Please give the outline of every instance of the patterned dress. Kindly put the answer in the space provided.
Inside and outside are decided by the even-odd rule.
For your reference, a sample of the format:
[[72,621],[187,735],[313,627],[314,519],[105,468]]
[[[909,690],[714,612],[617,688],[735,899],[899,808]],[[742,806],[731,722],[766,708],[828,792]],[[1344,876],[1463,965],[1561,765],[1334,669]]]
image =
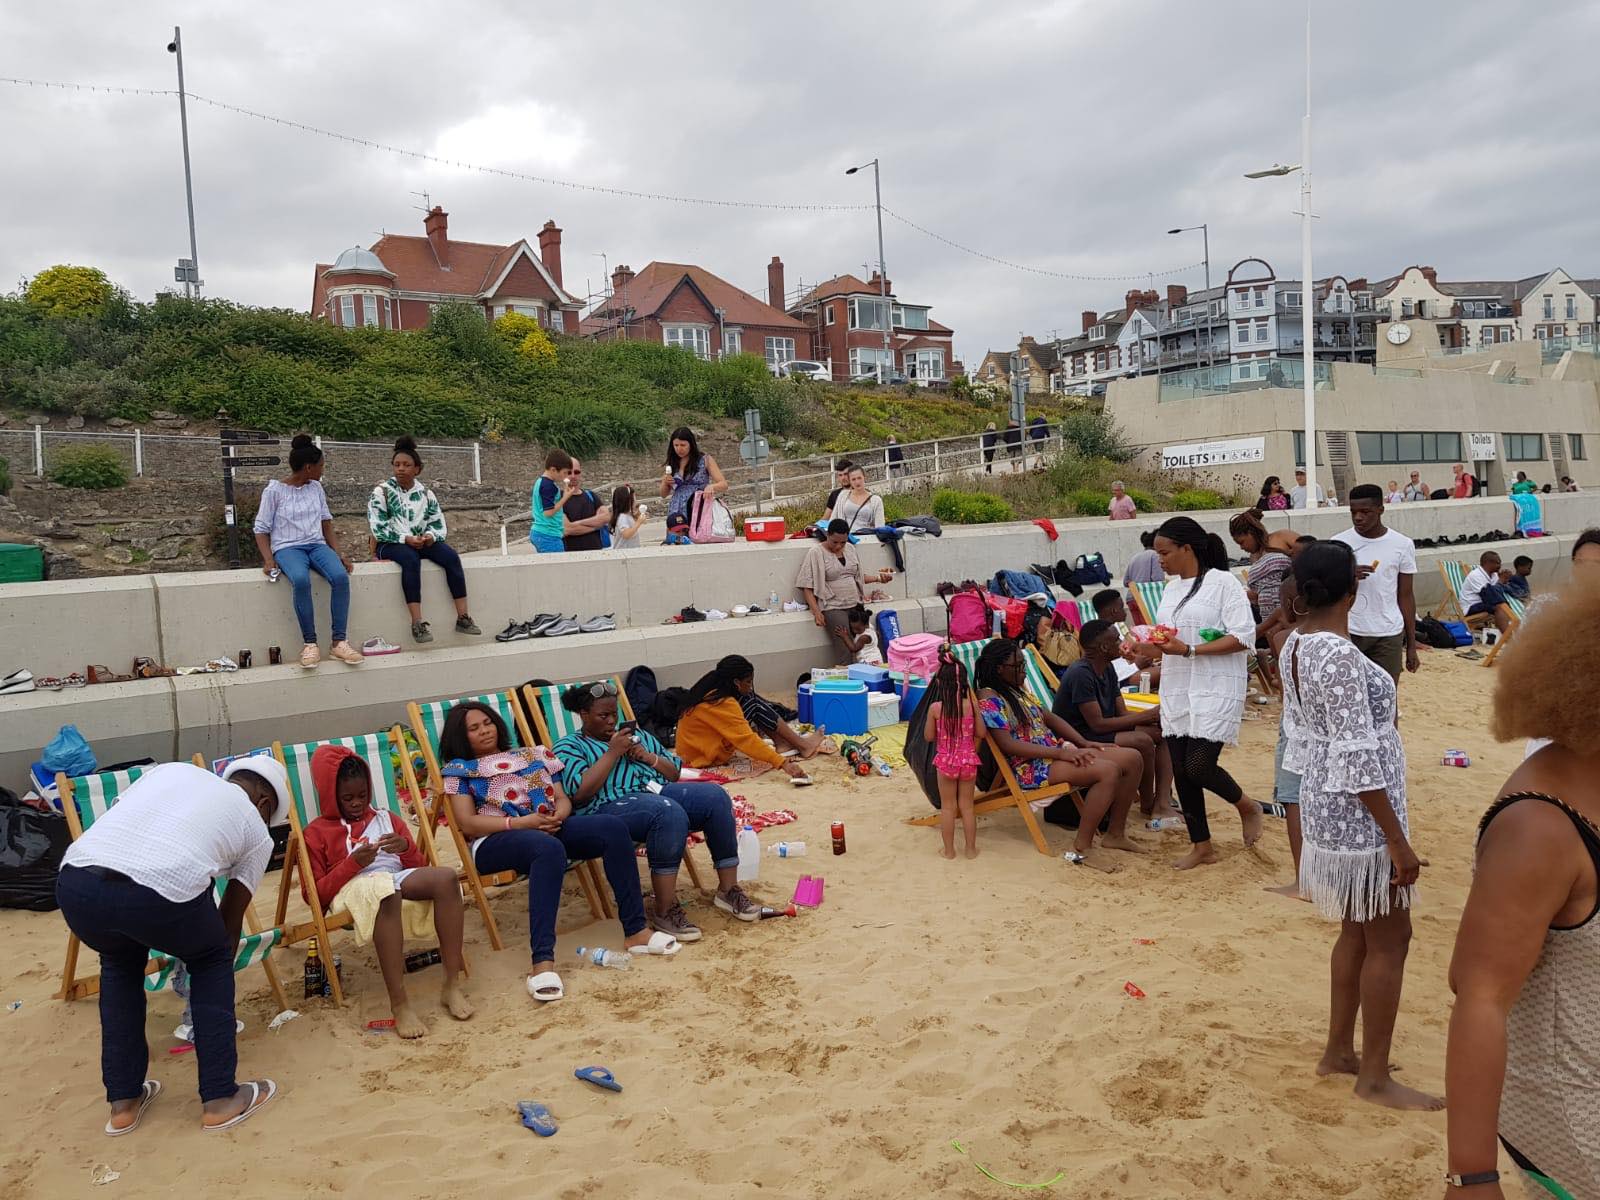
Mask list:
[[[999,696],[989,695],[979,700],[979,715],[987,727],[1008,732],[1017,740],[1035,745],[1054,748],[1063,744],[1048,728],[1043,719],[1043,710],[1025,695],[1021,697],[1021,704],[1027,720],[1019,723],[1011,706]],[[1008,761],[1020,787],[1026,790],[1033,790],[1046,786],[1051,763],[1046,759],[1009,757]]]
[[693,496],[710,485],[711,480],[706,458],[703,453],[693,474],[685,476],[675,471],[671,477],[672,492],[668,502],[667,518],[670,525],[672,517],[682,517],[687,520]]
[[1405,750],[1396,726],[1396,688],[1389,674],[1366,658],[1349,640],[1334,633],[1289,634],[1283,649],[1285,768],[1301,777],[1300,803],[1304,844],[1299,879],[1301,891],[1329,918],[1365,922],[1388,914],[1392,904],[1410,908],[1415,888],[1390,888],[1391,864],[1383,832],[1358,797],[1362,791],[1385,790],[1403,831],[1409,836],[1405,775]]

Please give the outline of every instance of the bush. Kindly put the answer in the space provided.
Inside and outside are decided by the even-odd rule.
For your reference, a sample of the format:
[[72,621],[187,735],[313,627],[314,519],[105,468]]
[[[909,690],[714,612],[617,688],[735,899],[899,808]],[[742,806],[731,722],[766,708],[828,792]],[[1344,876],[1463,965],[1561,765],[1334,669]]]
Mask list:
[[1068,502],[1075,514],[1083,516],[1099,516],[1104,517],[1109,515],[1109,494],[1098,489],[1084,488],[1073,492],[1068,497]]
[[980,524],[1001,522],[1013,520],[1015,515],[1012,506],[1003,497],[981,492],[966,492],[953,489],[939,489],[933,496],[933,516],[944,522],[954,524]]
[[1227,506],[1225,499],[1217,492],[1206,489],[1185,489],[1174,494],[1172,502],[1175,511],[1198,511],[1219,509]]
[[105,490],[125,486],[129,480],[127,470],[118,451],[103,447],[83,446],[63,451],[50,471],[50,479],[63,486],[90,490]]
[[1080,409],[1068,413],[1059,421],[1064,443],[1073,448],[1084,458],[1100,458],[1119,463],[1128,461],[1134,456],[1134,449],[1113,419],[1102,411]]
[[1151,512],[1156,511],[1157,506],[1153,497],[1144,490],[1129,486],[1124,488],[1126,493],[1134,501],[1138,512]]
[[25,292],[26,301],[45,316],[56,318],[89,317],[98,315],[105,310],[115,290],[103,272],[95,268],[58,264],[42,271],[29,282]]
[[12,487],[12,481],[9,471],[9,465],[6,459],[0,457],[0,496],[9,494]]
[[[261,567],[261,557],[252,530],[259,503],[258,496],[240,496],[236,499],[235,510],[241,566]],[[208,505],[206,536],[212,559],[225,563],[228,559],[228,532],[222,505]]]

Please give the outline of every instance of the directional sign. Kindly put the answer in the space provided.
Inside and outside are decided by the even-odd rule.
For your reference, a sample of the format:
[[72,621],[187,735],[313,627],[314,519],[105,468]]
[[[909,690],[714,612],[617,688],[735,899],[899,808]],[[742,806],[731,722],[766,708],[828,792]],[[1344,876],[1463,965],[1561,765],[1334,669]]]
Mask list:
[[273,466],[280,465],[282,459],[278,456],[228,457],[224,456],[223,465],[227,467],[256,466]]
[[268,432],[262,431],[227,429],[221,429],[220,435],[221,440],[226,443],[278,444],[278,437]]

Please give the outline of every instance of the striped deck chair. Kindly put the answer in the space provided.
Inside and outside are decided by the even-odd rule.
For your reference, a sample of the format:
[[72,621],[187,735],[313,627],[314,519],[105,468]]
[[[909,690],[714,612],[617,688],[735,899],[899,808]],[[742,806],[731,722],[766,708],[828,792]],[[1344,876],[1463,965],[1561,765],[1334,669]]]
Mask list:
[[[535,688],[525,684],[522,693],[522,699],[535,724],[540,743],[551,748],[563,737],[579,731],[581,723],[577,715],[569,711],[562,705],[560,697],[566,691],[579,684],[575,682]],[[616,685],[619,716],[622,721],[637,721],[619,677],[614,675],[605,677]],[[695,887],[704,893],[710,891],[703,882],[695,865],[690,846],[686,846],[683,862]]]
[[[1468,616],[1460,595],[1470,568],[1457,560],[1441,560],[1438,565],[1445,584],[1445,597],[1432,613],[1436,620],[1448,615],[1452,619],[1463,621],[1471,630],[1479,630],[1493,623],[1489,613],[1476,613]],[[1507,630],[1489,650],[1483,661],[1484,666],[1491,666],[1497,655],[1509,641],[1520,625],[1525,613],[1524,602],[1507,596],[1505,607],[1510,621]]]
[[[123,770],[103,772],[73,779],[57,774],[57,787],[73,841],[115,804],[123,791],[149,768],[134,767]],[[281,1011],[288,1009],[288,1001],[269,953],[282,941],[282,928],[261,929],[251,901],[244,910],[245,930],[235,951],[234,970],[236,974],[259,962]],[[70,1001],[96,994],[99,989],[99,976],[77,976],[77,964],[81,943],[70,931],[61,989],[55,998]],[[169,985],[177,964],[176,960],[152,950],[146,970],[145,991],[154,993]],[[215,900],[220,903],[227,881],[219,880],[214,883]],[[197,755],[193,764],[205,768]]]
[[[498,886],[515,882],[516,872],[502,872],[485,877],[480,875],[473,861],[469,843],[458,826],[452,807],[447,804],[438,751],[439,740],[448,712],[457,704],[468,700],[488,705],[505,724],[513,747],[529,746],[534,741],[522,707],[511,690],[489,694],[423,703],[412,701],[407,704],[408,718],[422,753],[434,802],[426,818],[434,828],[442,815],[448,826],[462,864],[460,877],[466,884],[486,926],[494,950],[503,949],[503,943],[484,891],[485,883]],[[597,920],[606,915],[593,860],[568,863],[568,871],[576,869],[577,878],[593,917]]]
[[[310,856],[304,840],[304,827],[321,814],[311,772],[311,759],[318,746],[335,745],[351,749],[366,762],[372,779],[372,807],[387,810],[396,820],[408,820],[400,800],[393,762],[398,757],[402,770],[401,782],[413,797],[416,809],[415,842],[427,865],[439,865],[430,827],[409,756],[405,752],[398,725],[389,731],[325,741],[291,744],[273,743],[273,753],[288,771],[291,794],[289,815],[291,828],[276,910],[276,924],[284,929],[284,944],[293,945],[315,936],[324,957],[332,954],[330,930],[348,928],[354,923],[349,911],[325,912],[317,897]],[[297,926],[286,925],[287,908],[297,874],[310,898],[311,921]],[[343,988],[336,971],[327,973],[335,1004],[344,1006]]]
[[1135,602],[1135,616],[1138,623],[1155,626],[1157,613],[1167,585],[1166,581],[1152,583],[1148,582],[1131,583],[1129,587]]
[[[975,796],[974,813],[988,813],[1014,806],[1019,810],[1033,843],[1042,855],[1051,853],[1034,813],[1034,808],[1074,792],[1072,785],[1062,784],[1028,791],[1020,787],[1008,761],[994,745],[983,722],[975,721],[975,728],[982,742],[987,745],[998,769],[994,785],[987,791]],[[1058,684],[1053,674],[1031,646],[1024,649],[1025,685],[1032,699],[1048,711],[1052,707]],[[975,671],[978,658],[990,639],[954,644],[950,650],[966,670],[970,681],[969,700],[975,711],[977,706]],[[941,814],[935,812],[929,815],[910,819],[909,824],[920,826],[936,826]]]

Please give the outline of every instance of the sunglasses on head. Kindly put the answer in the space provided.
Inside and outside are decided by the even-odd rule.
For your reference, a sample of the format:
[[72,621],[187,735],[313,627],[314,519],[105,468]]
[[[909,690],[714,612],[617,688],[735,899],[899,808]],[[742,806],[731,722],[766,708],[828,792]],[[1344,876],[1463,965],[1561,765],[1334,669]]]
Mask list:
[[587,691],[590,696],[597,699],[607,696],[616,696],[620,693],[615,682],[608,680],[588,685]]

